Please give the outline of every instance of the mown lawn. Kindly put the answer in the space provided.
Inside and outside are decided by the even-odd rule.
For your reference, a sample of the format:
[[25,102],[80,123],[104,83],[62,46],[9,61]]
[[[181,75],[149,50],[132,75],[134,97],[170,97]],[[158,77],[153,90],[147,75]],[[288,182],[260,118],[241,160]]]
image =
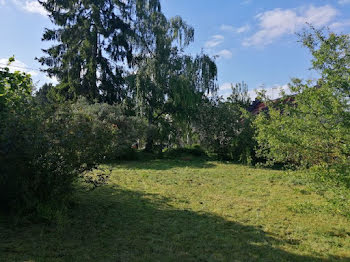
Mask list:
[[64,219],[57,225],[38,224],[34,225],[16,225],[4,217],[0,219],[0,261],[193,261],[350,261],[350,220],[326,198],[327,192],[318,195],[310,182],[297,174],[271,170],[256,169],[237,165],[215,162],[193,161],[157,160],[146,162],[128,162],[111,166],[113,170],[109,184],[92,192],[77,194],[75,204],[69,214],[69,219]]

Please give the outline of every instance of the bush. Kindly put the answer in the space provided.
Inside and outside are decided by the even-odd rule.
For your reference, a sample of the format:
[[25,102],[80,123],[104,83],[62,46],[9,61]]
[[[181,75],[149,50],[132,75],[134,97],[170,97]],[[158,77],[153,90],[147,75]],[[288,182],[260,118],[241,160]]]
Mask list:
[[[350,158],[350,85],[349,79],[350,73],[350,61],[346,56],[350,49],[350,38],[346,35],[336,35],[332,33],[326,35],[320,31],[314,30],[310,33],[305,33],[302,38],[303,43],[310,49],[313,56],[313,68],[321,73],[321,77],[317,82],[294,79],[289,88],[296,94],[292,97],[285,96],[280,103],[266,101],[269,105],[269,114],[260,114],[255,121],[257,129],[257,140],[259,144],[259,151],[260,155],[267,158],[271,164],[281,163],[298,167],[309,168],[315,166],[338,170],[340,177],[346,177],[346,171],[349,166]],[[282,101],[292,101],[286,104]],[[326,172],[330,174],[335,172]]]
[[[56,109],[50,109],[29,105],[24,112],[12,112],[8,114],[1,130],[1,151],[5,152],[1,159],[1,180],[0,184],[1,200],[11,207],[19,207],[29,211],[34,211],[42,202],[65,202],[73,190],[73,183],[85,172],[91,170],[104,158],[109,139],[113,137],[113,130],[108,126],[80,112],[74,112],[69,105],[63,106]],[[96,140],[102,144],[97,145]]]
[[201,107],[201,111],[195,124],[195,129],[198,133],[200,143],[207,151],[216,153],[220,160],[231,160],[240,162],[246,164],[251,164],[254,157],[254,150],[255,142],[253,138],[254,130],[251,125],[251,117],[247,111],[237,103],[225,102],[219,100],[207,102]]
[[22,72],[10,73],[8,69],[0,70],[0,163],[0,204],[2,208],[7,208],[16,212],[20,211],[37,213],[43,210],[45,218],[55,213],[55,209],[63,207],[73,192],[75,183],[80,179],[95,186],[105,182],[105,175],[93,176],[88,173],[106,159],[115,159],[130,153],[130,149],[142,132],[142,122],[132,117],[125,116],[121,107],[104,104],[89,104],[85,99],[80,99],[76,103],[68,102],[59,105],[43,103],[37,104],[31,95],[32,87],[30,77]]
[[[116,105],[111,105],[104,103],[96,103],[92,104],[88,103],[86,99],[82,98],[72,105],[74,113],[85,114],[91,119],[92,119],[101,125],[101,128],[107,125],[107,130],[109,130],[109,136],[103,140],[106,146],[104,153],[104,158],[107,160],[119,160],[123,159],[128,160],[132,160],[136,157],[136,151],[131,147],[134,145],[139,143],[137,142],[144,139],[146,127],[146,123],[137,117],[131,116],[127,116],[123,107]],[[101,141],[98,138],[92,142],[96,145],[101,145]]]

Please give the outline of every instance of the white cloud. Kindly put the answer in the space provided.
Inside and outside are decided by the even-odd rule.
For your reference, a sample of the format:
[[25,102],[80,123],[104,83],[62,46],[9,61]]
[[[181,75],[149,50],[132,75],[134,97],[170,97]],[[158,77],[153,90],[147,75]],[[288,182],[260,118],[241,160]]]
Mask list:
[[262,46],[270,44],[275,40],[284,35],[292,34],[303,27],[307,22],[317,27],[328,25],[335,18],[338,13],[336,9],[329,5],[317,7],[311,5],[307,8],[291,9],[280,9],[280,8],[258,14],[256,18],[259,22],[259,31],[258,31],[250,37],[245,39],[243,43],[244,46]]
[[[262,87],[258,88],[257,89],[248,91],[248,95],[251,99],[253,101],[255,100],[257,96],[257,92],[261,92],[262,90],[266,90],[266,94],[269,99],[276,99],[281,97],[281,91],[285,92],[287,94],[291,94],[288,84],[283,85],[279,85],[277,84],[267,88]],[[219,88],[219,94],[225,98],[225,99],[230,96],[231,92],[232,88],[231,90],[232,84],[233,86],[236,84],[227,82],[222,84]]]
[[317,27],[326,25],[330,22],[337,16],[338,12],[336,9],[329,5],[318,7],[310,6],[306,11],[306,15],[300,19],[302,24],[309,23]]
[[220,30],[224,31],[233,32],[235,31],[235,27],[234,27],[230,25],[226,25],[224,24],[220,26]]
[[337,31],[340,31],[345,28],[350,26],[350,19],[347,20],[345,20],[337,22],[332,23],[329,27],[331,30]]
[[241,5],[247,5],[251,3],[253,1],[251,0],[245,0],[241,2]]
[[350,2],[350,0],[340,0],[337,2],[341,5],[349,4]]
[[231,86],[235,84],[227,82],[225,83],[223,83],[219,88],[219,95],[223,97],[225,99],[226,99],[231,95],[232,91],[232,90]]
[[222,50],[216,53],[215,55],[219,57],[220,58],[228,59],[232,58],[233,55],[231,51],[226,49],[225,49],[223,50]]
[[223,24],[223,25],[220,26],[220,30],[228,32],[237,33],[242,33],[246,32],[250,30],[250,26],[248,25],[246,25],[236,28],[232,26]]
[[35,1],[26,1],[25,3],[24,10],[31,13],[35,13],[39,14],[43,16],[47,16],[48,14],[41,4],[39,2]]
[[10,69],[10,73],[11,72],[17,71],[24,72],[31,75],[32,76],[36,76],[38,75],[38,71],[34,70],[35,69],[28,68],[28,66],[24,63],[18,60],[16,60],[13,62],[8,66],[7,66],[8,62],[8,59],[6,58],[1,58],[0,61],[0,67],[8,67]]
[[238,33],[242,33],[246,32],[250,30],[250,26],[248,25],[244,25],[244,26],[237,28],[236,31]]
[[59,82],[57,78],[57,77],[54,76],[52,77],[45,76],[45,78],[46,82],[51,83],[54,85],[57,85]]
[[0,0],[0,6],[4,6],[6,3],[6,1],[4,0]]
[[224,36],[220,35],[216,35],[212,36],[210,40],[205,43],[205,47],[208,48],[212,48],[217,46],[223,43],[224,39]]
[[227,83],[222,84],[219,89],[221,93],[222,92],[225,92],[230,91],[233,84],[231,83],[225,82]]
[[51,83],[55,85],[59,83],[56,77],[49,77],[44,74],[37,69],[35,69],[28,67],[28,65],[21,61],[17,59],[8,66],[8,58],[0,58],[0,67],[8,67],[10,70],[10,72],[18,71],[23,72],[30,74],[33,80],[34,84]]
[[261,92],[263,90],[267,91],[266,92],[267,97],[270,99],[276,99],[280,97],[281,97],[281,91],[285,92],[287,94],[291,94],[288,84],[282,85],[277,85],[277,84],[273,86],[268,88],[256,88],[258,89],[248,91],[248,94],[252,101],[254,101],[255,100],[257,96],[257,92]]
[[12,0],[13,3],[19,8],[27,12],[32,13],[39,14],[43,16],[47,16],[48,14],[42,5],[36,0]]

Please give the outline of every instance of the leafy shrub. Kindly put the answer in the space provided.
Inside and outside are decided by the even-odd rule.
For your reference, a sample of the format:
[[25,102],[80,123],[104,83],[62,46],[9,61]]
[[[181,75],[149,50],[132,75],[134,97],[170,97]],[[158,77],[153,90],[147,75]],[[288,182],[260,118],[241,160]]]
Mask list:
[[349,79],[350,73],[349,67],[350,63],[349,56],[343,55],[349,53],[350,47],[350,38],[345,35],[338,36],[334,34],[325,35],[319,31],[315,30],[311,33],[305,34],[302,39],[304,43],[311,51],[314,57],[312,66],[321,73],[321,78],[316,82],[294,79],[290,87],[295,94],[291,103],[281,103],[277,104],[267,101],[270,105],[268,114],[260,114],[255,121],[257,129],[257,140],[259,144],[259,153],[268,159],[270,163],[283,163],[297,167],[309,168],[315,166],[321,166],[327,169],[336,169],[340,172],[342,177],[346,177],[346,170],[349,166],[350,158],[350,87]]
[[74,182],[81,178],[86,182],[96,184],[100,181],[92,181],[90,177],[85,175],[100,163],[108,159],[114,159],[122,157],[131,152],[130,148],[137,135],[134,131],[136,127],[126,118],[120,115],[112,120],[111,118],[122,112],[112,106],[104,105],[90,105],[83,101],[73,104],[68,103],[54,108],[28,106],[25,111],[8,113],[1,131],[1,151],[6,153],[1,158],[1,177],[0,188],[1,200],[9,205],[21,206],[33,211],[44,202],[56,203],[63,202],[68,199],[74,188]]
[[251,116],[239,103],[230,101],[224,102],[219,99],[218,100],[208,102],[202,105],[200,113],[195,124],[195,128],[199,135],[199,139],[200,143],[207,151],[216,153],[221,160],[232,160],[247,164],[252,164],[254,157],[254,150],[255,142],[253,138],[254,134],[254,130],[251,124]]
[[98,103],[90,104],[86,99],[82,98],[72,105],[73,112],[78,113],[86,114],[90,119],[94,119],[98,123],[100,123],[101,127],[108,126],[110,136],[103,140],[98,139],[98,138],[92,142],[100,146],[104,140],[106,147],[104,153],[104,158],[107,160],[121,160],[119,159],[133,160],[136,156],[136,152],[131,146],[138,143],[138,141],[143,139],[145,135],[146,126],[145,122],[137,117],[131,116],[127,116],[123,107],[116,105],[111,105],[104,103]]
[[[24,112],[12,112],[8,114],[1,131],[1,150],[6,153],[1,157],[2,178],[1,183],[1,200],[11,206],[21,207],[34,211],[41,202],[64,202],[72,191],[74,183],[82,173],[92,169],[104,158],[109,139],[113,137],[113,130],[106,125],[80,112],[74,112],[69,105],[63,106],[53,110],[29,105]],[[96,140],[102,144],[97,145]]]
[[[33,85],[30,76],[23,73],[17,72],[11,73],[8,67],[0,68],[0,154],[0,201],[2,207],[11,205],[8,200],[16,197],[17,194],[21,194],[23,192],[17,190],[19,181],[16,178],[16,173],[25,172],[22,163],[29,158],[31,152],[24,153],[22,150],[23,143],[31,141],[31,137],[24,138],[19,130],[28,129],[32,122],[29,117],[31,109],[29,101],[30,101],[32,89]],[[15,60],[10,57],[9,64]],[[16,151],[17,157],[12,156]],[[26,117],[21,116],[26,114]],[[21,115],[17,114],[19,111]],[[15,139],[18,143],[14,142]]]
[[1,88],[0,105],[0,200],[1,207],[6,207],[16,211],[20,210],[35,213],[45,210],[46,217],[56,212],[53,210],[63,206],[74,190],[74,183],[81,179],[94,185],[105,183],[105,178],[100,176],[96,177],[89,175],[90,171],[103,161],[120,157],[124,154],[129,154],[131,145],[140,137],[142,123],[135,118],[125,116],[121,107],[104,104],[90,104],[82,98],[75,103],[67,102],[59,105],[51,104],[41,105],[36,103],[31,95],[32,84],[29,76],[20,72],[10,73],[8,69],[0,70],[0,84]]

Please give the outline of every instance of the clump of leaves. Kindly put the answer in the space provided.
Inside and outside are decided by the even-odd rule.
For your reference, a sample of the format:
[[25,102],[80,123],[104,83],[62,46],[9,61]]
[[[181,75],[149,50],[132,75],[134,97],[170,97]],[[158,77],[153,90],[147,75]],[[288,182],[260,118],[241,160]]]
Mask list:
[[312,63],[314,68],[321,76],[316,82],[294,79],[290,85],[293,96],[285,96],[278,101],[265,101],[269,106],[269,113],[260,113],[255,122],[257,133],[256,138],[259,144],[258,153],[272,163],[284,163],[296,167],[303,167],[322,166],[326,169],[335,168],[345,176],[345,171],[350,159],[350,54],[350,36],[324,32],[311,27],[311,31],[305,31],[301,36],[301,40],[305,46],[309,48],[313,57]]
[[47,214],[56,213],[49,208],[42,208],[48,205],[54,209],[63,205],[67,202],[75,188],[75,184],[83,175],[83,181],[90,184],[94,187],[105,184],[109,174],[101,173],[91,176],[89,172],[96,168],[99,164],[109,158],[117,158],[136,141],[142,131],[138,130],[143,125],[136,119],[123,115],[123,109],[117,106],[102,104],[90,104],[84,99],[74,102],[67,102],[60,104],[37,104],[31,94],[32,86],[30,76],[19,72],[11,73],[7,67],[0,71],[2,89],[0,118],[1,122],[0,131],[0,198],[1,206],[17,211],[31,212],[35,213],[45,209]]

